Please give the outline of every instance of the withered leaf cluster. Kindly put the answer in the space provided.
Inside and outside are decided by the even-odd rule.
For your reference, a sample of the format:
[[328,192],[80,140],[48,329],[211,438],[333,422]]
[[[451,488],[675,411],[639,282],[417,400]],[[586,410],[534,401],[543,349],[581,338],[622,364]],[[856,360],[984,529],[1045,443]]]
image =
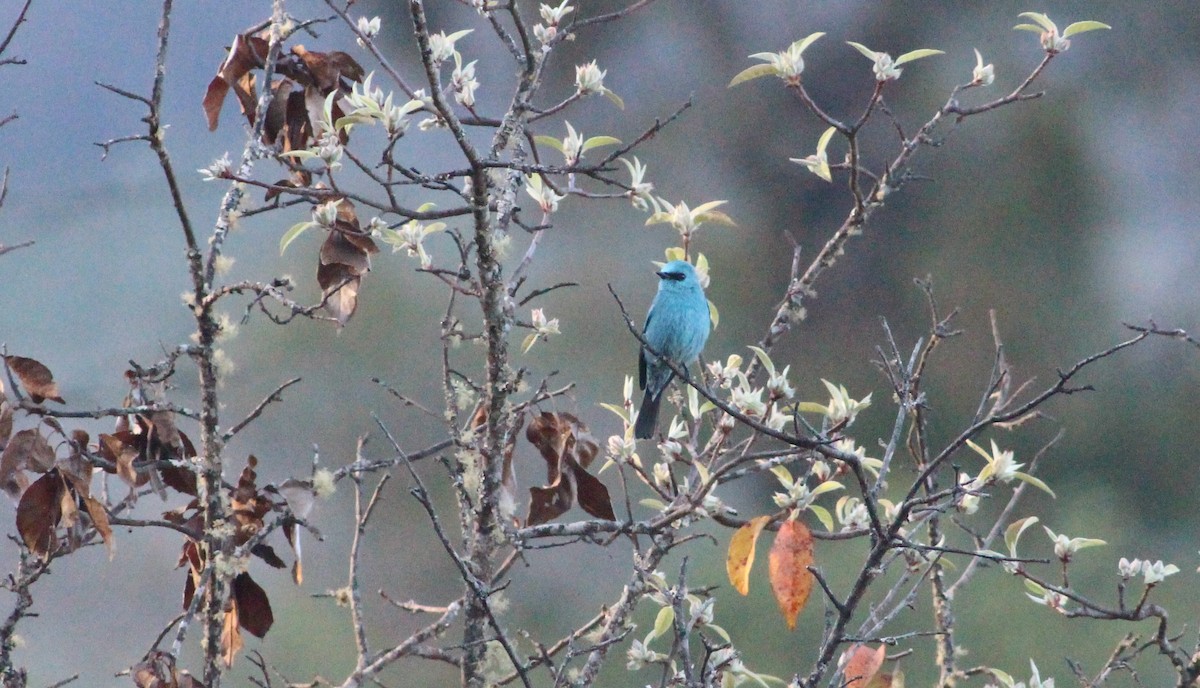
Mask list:
[[568,511],[576,501],[585,512],[598,518],[616,520],[608,491],[604,483],[586,470],[599,453],[599,445],[583,423],[573,414],[543,412],[533,418],[526,430],[526,438],[538,451],[547,464],[547,485],[531,487],[527,526],[548,522]]
[[[165,499],[174,492],[191,498],[185,506],[163,513],[163,518],[187,533],[178,565],[189,567],[182,600],[187,609],[205,573],[206,555],[204,513],[193,462],[197,452],[190,438],[177,427],[175,414],[167,409],[120,415],[113,433],[101,433],[94,444],[83,429],[65,430],[56,418],[44,415],[39,407],[26,407],[38,421],[34,427],[14,430],[14,405],[0,381],[0,487],[17,503],[16,526],[22,543],[35,555],[47,558],[71,551],[98,535],[112,555],[114,540],[111,520],[118,507],[109,507],[91,492],[94,467],[115,475],[129,487],[129,496],[122,501],[122,508],[133,504],[140,489],[149,486]],[[282,530],[296,557],[291,572],[297,585],[302,579],[298,522],[312,509],[312,485],[292,479],[279,488],[261,489],[257,483],[257,458],[250,456],[235,485],[228,487],[228,511],[223,515],[231,527],[230,548],[249,546],[249,552],[274,568],[287,568],[287,564],[263,538],[268,516],[283,514]],[[268,632],[274,621],[270,602],[263,588],[244,571],[234,574],[224,610],[223,657],[230,664],[243,645],[242,630],[261,638]],[[62,401],[50,370],[35,359],[7,355],[4,362],[35,405],[46,399]],[[136,685],[166,688],[202,688],[202,684],[183,672],[177,672],[169,655],[151,656],[132,670]],[[125,399],[125,409],[141,402],[140,392],[133,392]],[[136,386],[136,375],[125,376]]]
[[[0,382],[0,487],[17,503],[16,526],[23,543],[35,554],[46,557],[64,544],[72,548],[79,545],[90,527],[100,536],[111,554],[115,544],[108,514],[103,504],[91,496],[91,464],[82,454],[88,446],[89,435],[81,430],[72,431],[65,445],[71,448],[68,456],[60,458],[43,431],[44,427],[67,436],[59,424],[52,418],[43,419],[36,427],[14,431],[14,411]],[[36,359],[5,355],[4,362],[34,403],[39,404],[48,399],[64,403],[50,370]],[[65,535],[66,540],[59,540],[60,528]]]
[[[264,118],[263,142],[271,146],[280,141],[284,151],[306,149],[313,140],[316,131],[315,120],[320,118],[326,96],[336,90],[349,91],[348,82],[361,82],[365,71],[349,54],[338,51],[327,53],[307,50],[298,44],[287,54],[281,55],[275,66],[275,72],[281,76],[270,84],[273,98]],[[223,104],[230,90],[234,92],[243,114],[251,125],[255,124],[258,97],[255,71],[265,68],[269,47],[268,41],[263,35],[241,34],[235,37],[226,57],[207,88],[203,101],[203,107],[210,131],[216,129]]]
[[[308,149],[318,140],[326,97],[333,93],[348,93],[352,82],[361,82],[364,76],[363,68],[347,53],[310,51],[295,45],[289,53],[281,56],[274,67],[279,76],[269,85],[273,98],[266,112],[263,127],[263,143],[273,146],[277,144],[282,152]],[[320,198],[337,204],[337,218],[320,250],[316,279],[323,292],[323,303],[340,327],[345,325],[356,309],[362,278],[370,268],[370,255],[378,252],[378,247],[361,226],[351,203],[344,198],[329,197],[327,193]],[[270,43],[261,35],[242,34],[235,37],[225,60],[208,86],[203,103],[210,130],[215,129],[224,100],[230,91],[234,93],[248,122],[254,125],[258,100],[255,70],[265,68]],[[311,186],[313,174],[296,162],[287,162],[290,177],[276,182],[266,195],[267,202],[276,198],[283,188],[303,189]],[[331,108],[334,122],[344,114],[336,97]],[[343,144],[348,136],[343,130],[338,136]]]
[[378,246],[362,228],[352,203],[344,198],[337,201],[337,218],[320,250],[317,277],[318,283],[323,291],[326,307],[337,320],[339,326],[343,326],[355,311],[362,278],[370,269],[370,255],[380,252]]
[[175,662],[175,658],[168,653],[156,650],[151,652],[144,660],[132,668],[132,677],[137,688],[205,688],[205,684],[195,678],[185,670],[177,670]]
[[[267,593],[243,570],[232,579],[232,593],[226,602],[221,654],[228,666],[243,646],[242,629],[259,638],[264,637],[275,621]],[[266,527],[265,519],[270,513],[283,510],[285,503],[277,502],[257,486],[256,458],[251,455],[236,484],[229,492],[230,513],[229,520],[232,527],[232,546],[239,547],[246,545]],[[203,529],[203,511],[198,499],[184,507],[164,514],[164,518],[179,524],[194,534],[185,541],[177,565],[189,567],[182,598],[183,609],[188,609],[204,575],[206,559],[201,540]],[[269,544],[257,542],[250,552],[274,568],[286,568],[286,564]],[[300,553],[295,523],[287,522],[283,528],[296,556],[294,571],[296,582],[300,582]]]

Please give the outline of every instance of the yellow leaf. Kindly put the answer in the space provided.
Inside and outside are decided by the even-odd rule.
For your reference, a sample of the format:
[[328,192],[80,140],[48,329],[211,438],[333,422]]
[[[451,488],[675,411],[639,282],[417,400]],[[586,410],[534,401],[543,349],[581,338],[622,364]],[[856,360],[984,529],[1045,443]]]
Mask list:
[[790,630],[794,630],[797,618],[808,598],[813,584],[813,574],[806,568],[813,564],[813,539],[808,527],[800,520],[787,520],[782,524],[771,549],[769,559],[770,578],[775,598]]
[[743,595],[747,595],[749,588],[749,574],[753,564],[756,542],[764,527],[770,521],[770,516],[758,516],[738,529],[731,538],[727,556],[727,571],[730,582],[737,591]]

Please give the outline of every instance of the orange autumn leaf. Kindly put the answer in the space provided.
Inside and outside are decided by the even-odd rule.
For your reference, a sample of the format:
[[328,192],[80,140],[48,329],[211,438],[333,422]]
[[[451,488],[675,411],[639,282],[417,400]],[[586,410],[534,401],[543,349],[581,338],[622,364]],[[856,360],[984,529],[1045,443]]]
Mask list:
[[855,644],[844,653],[842,671],[846,688],[865,688],[879,684],[875,679],[884,662],[886,651],[882,644],[875,651],[862,644]]
[[727,572],[730,582],[737,591],[743,595],[747,595],[749,590],[749,574],[753,565],[757,540],[763,529],[770,520],[770,516],[763,515],[755,518],[739,528],[734,534],[731,539],[727,555]]
[[813,575],[806,568],[813,564],[813,539],[810,531],[805,524],[797,520],[788,520],[782,524],[770,551],[769,562],[770,579],[776,600],[790,630],[794,630],[797,618],[808,598],[813,584]]

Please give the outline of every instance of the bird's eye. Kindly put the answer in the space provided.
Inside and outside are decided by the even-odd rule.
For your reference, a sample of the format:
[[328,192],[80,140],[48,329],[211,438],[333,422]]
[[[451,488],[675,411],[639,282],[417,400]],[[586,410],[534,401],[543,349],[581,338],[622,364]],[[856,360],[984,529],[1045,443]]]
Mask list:
[[685,275],[683,273],[675,272],[666,272],[662,273],[662,278],[676,281],[682,281],[685,279]]

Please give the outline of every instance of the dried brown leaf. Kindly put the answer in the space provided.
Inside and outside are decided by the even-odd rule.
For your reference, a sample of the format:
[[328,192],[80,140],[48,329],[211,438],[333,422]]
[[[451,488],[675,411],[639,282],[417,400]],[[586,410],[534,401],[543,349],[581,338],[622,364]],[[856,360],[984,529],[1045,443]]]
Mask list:
[[39,404],[46,399],[55,401],[61,404],[65,402],[60,394],[51,372],[46,366],[34,359],[16,356],[5,356],[5,361],[26,391],[34,403]]
[[197,496],[198,492],[196,475],[194,471],[185,466],[170,465],[159,468],[159,472],[164,484],[183,494]]
[[530,498],[529,515],[525,524],[532,526],[547,522],[567,512],[571,507],[573,502],[570,485],[565,480],[553,485],[544,487],[534,486],[530,488]]
[[266,592],[245,572],[241,572],[233,581],[233,592],[238,612],[238,618],[240,626],[253,635],[263,639],[273,624],[273,614]]
[[573,414],[544,412],[532,418],[526,431],[526,439],[535,446],[547,464],[548,486],[531,488],[530,512],[526,523],[534,525],[548,521],[566,512],[578,500],[581,508],[588,513],[599,518],[615,520],[609,493],[602,481],[586,472],[585,465],[593,460],[598,450],[598,445],[588,432],[586,426]]
[[30,483],[28,475],[22,471],[17,471],[3,476],[0,480],[0,487],[15,503],[19,500],[21,496],[28,487]]
[[318,282],[322,288],[326,299],[324,307],[336,320],[339,328],[345,326],[356,310],[361,278],[355,274],[345,265],[337,263],[334,264],[319,264],[317,274]]
[[0,449],[4,448],[12,434],[13,422],[13,410],[7,399],[0,397]]
[[287,108],[288,96],[294,87],[294,83],[290,79],[282,78],[274,81],[271,87],[272,93],[272,99],[264,117],[263,142],[268,145],[274,145],[287,123]]
[[221,647],[222,657],[226,667],[231,667],[237,654],[242,648],[244,644],[239,627],[239,612],[236,600],[232,600],[229,608],[225,614],[221,639]]
[[183,450],[181,435],[175,424],[175,414],[170,411],[156,411],[150,415],[150,422],[152,430],[152,437],[160,444],[170,449],[170,457],[177,457]]
[[17,507],[16,522],[17,528],[26,546],[37,555],[46,556],[53,552],[57,544],[56,529],[62,515],[62,497],[67,488],[57,470],[51,470],[37,479],[24,492]]
[[82,430],[77,429],[72,431],[70,444],[71,452],[68,457],[58,460],[56,465],[68,480],[76,491],[83,496],[90,494],[90,486],[93,469],[92,464],[83,453],[87,449],[90,439],[88,433]]
[[[346,267],[349,274],[359,276],[366,274],[371,268],[370,254],[379,251],[369,237],[356,236],[349,231],[336,231],[330,231],[320,250],[320,264],[340,264]],[[369,244],[369,248],[365,248],[361,243],[364,238]],[[339,225],[344,224],[339,221]]]
[[107,511],[99,501],[89,496],[84,496],[84,505],[94,526],[104,542],[110,562],[115,554],[115,542]]
[[201,572],[204,564],[198,545],[194,540],[189,539],[184,543],[177,567],[187,564],[188,570],[182,600],[182,608],[186,610],[190,607],[196,587],[200,579]]
[[513,460],[517,439],[520,431],[525,421],[525,417],[522,413],[517,418],[508,443],[505,447],[503,454],[502,475],[499,499],[501,513],[516,521],[515,514],[517,513],[518,487],[513,466]]
[[307,149],[308,141],[313,138],[314,126],[310,119],[306,103],[306,94],[304,90],[294,90],[287,96],[286,115],[286,134],[284,138],[284,152]]
[[587,513],[595,517],[612,521],[616,520],[609,493],[604,483],[576,464],[571,464],[577,488],[577,495],[580,507]]
[[[221,108],[230,87],[235,85],[253,69],[260,67],[264,64],[269,45],[267,40],[257,36],[245,35],[236,35],[226,59],[209,85],[203,100],[203,108],[207,118],[210,131],[216,129]],[[255,110],[250,108],[250,114]]]
[[342,52],[325,53],[306,50],[303,46],[297,45],[291,51],[302,60],[311,75],[313,82],[322,93],[327,94],[340,86],[340,79],[344,77],[351,81],[361,81],[364,75],[362,67],[346,53]]
[[295,557],[294,563],[292,569],[292,574],[293,580],[296,585],[301,585],[303,580],[302,552],[299,529],[296,523],[289,521],[284,523],[283,528],[285,537],[292,549]]
[[60,512],[59,525],[67,529],[72,529],[78,521],[78,514],[79,512],[75,493],[69,489],[62,489],[60,499]]
[[153,650],[143,661],[131,668],[131,675],[137,688],[205,688],[203,684],[195,679],[186,671],[177,671],[175,665],[175,658],[167,652]]
[[250,551],[253,555],[257,556],[270,566],[278,569],[282,569],[287,567],[286,563],[279,557],[271,546],[264,543],[259,543]]
[[15,470],[31,470],[44,473],[54,467],[55,461],[55,453],[48,441],[36,428],[19,431],[12,436],[0,456],[0,480]]
[[149,475],[145,472],[138,472],[133,463],[141,456],[146,436],[127,431],[121,431],[111,435],[105,434],[99,434],[99,451],[101,455],[115,465],[115,472],[129,487],[139,487],[149,482]]

